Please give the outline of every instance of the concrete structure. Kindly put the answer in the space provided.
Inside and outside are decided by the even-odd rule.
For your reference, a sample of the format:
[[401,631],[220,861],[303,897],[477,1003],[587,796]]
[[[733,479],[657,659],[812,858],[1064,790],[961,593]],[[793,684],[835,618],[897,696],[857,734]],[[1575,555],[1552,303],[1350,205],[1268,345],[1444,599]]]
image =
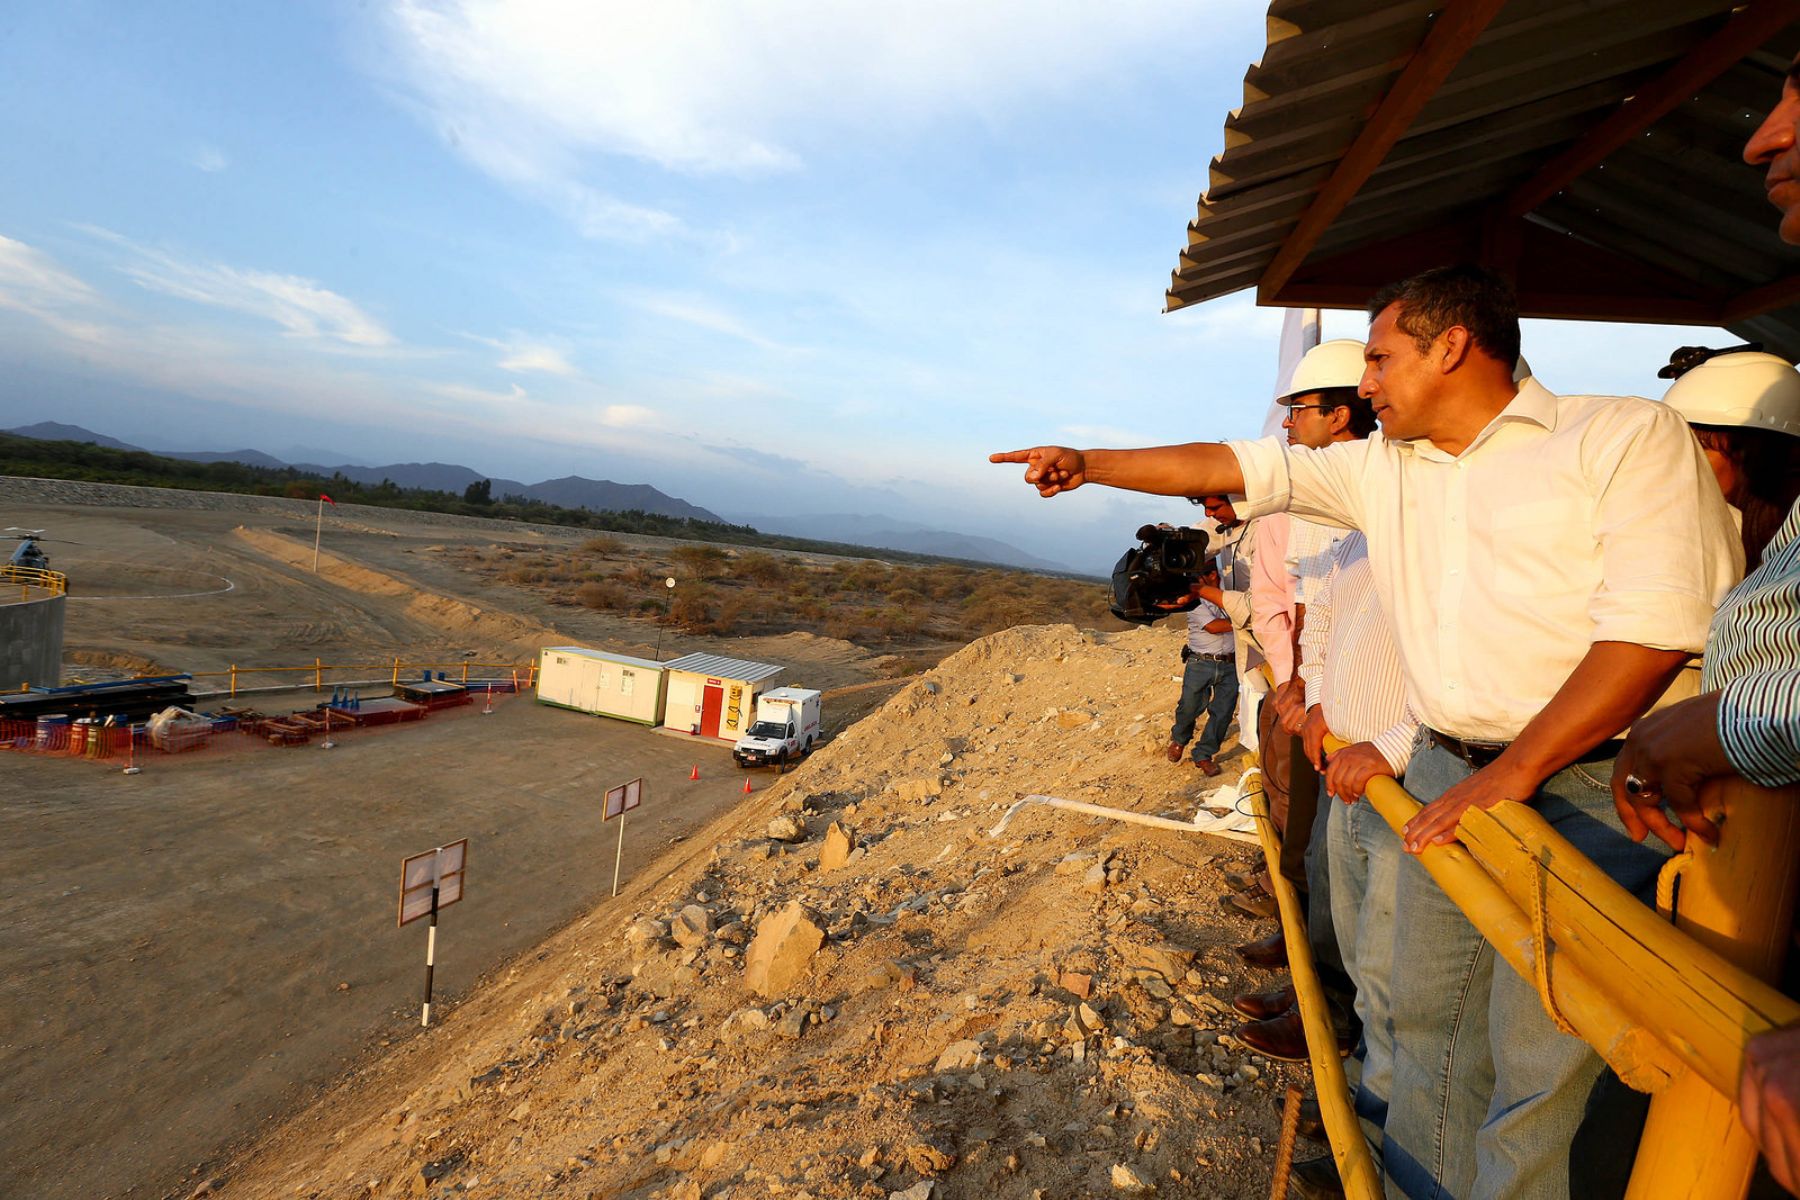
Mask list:
[[0,691],[17,691],[26,685],[59,686],[64,634],[66,597],[60,589],[20,582],[0,572]]
[[663,716],[665,673],[663,664],[599,650],[573,646],[547,647],[541,653],[536,698],[542,703],[654,726]]
[[667,692],[662,728],[734,745],[755,719],[756,696],[766,689],[766,682],[785,669],[780,666],[707,654],[691,654],[663,664],[668,673]]

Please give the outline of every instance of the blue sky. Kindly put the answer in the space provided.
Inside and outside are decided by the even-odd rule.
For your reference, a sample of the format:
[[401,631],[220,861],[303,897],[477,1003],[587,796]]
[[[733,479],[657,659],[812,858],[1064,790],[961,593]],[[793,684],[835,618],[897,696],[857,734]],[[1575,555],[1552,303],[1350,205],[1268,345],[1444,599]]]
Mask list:
[[[937,0],[881,5],[755,0],[735,4],[374,0],[358,4],[60,3],[11,8],[0,41],[0,131],[10,182],[0,199],[0,427],[57,418],[160,449],[329,449],[358,462],[444,460],[527,481],[573,473],[650,484],[723,513],[868,512],[985,534],[1090,570],[1106,565],[1139,523],[1191,510],[1095,489],[1045,504],[985,453],[1040,441],[1127,444],[1255,434],[1271,390],[1279,316],[1240,296],[1162,316],[1162,291],[1246,67],[1262,51],[1262,5],[1244,0],[1128,0],[1060,6]],[[1553,389],[1657,393],[1656,364],[1704,332],[1532,323],[1525,351]],[[1326,313],[1325,336],[1361,336],[1356,314]]]

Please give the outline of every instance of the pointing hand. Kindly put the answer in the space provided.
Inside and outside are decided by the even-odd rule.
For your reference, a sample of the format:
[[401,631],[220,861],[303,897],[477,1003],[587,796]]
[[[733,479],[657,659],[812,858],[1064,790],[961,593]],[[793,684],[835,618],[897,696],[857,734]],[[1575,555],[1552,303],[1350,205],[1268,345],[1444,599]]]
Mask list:
[[1082,451],[1060,446],[1041,446],[1033,448],[989,455],[991,463],[1026,463],[1024,482],[1037,488],[1041,496],[1048,497],[1077,488],[1086,482],[1086,464]]

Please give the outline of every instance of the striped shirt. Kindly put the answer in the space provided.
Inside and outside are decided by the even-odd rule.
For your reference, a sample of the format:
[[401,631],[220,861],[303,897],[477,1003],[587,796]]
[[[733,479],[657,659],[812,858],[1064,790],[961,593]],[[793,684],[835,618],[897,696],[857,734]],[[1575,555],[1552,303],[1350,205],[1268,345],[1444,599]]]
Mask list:
[[1778,787],[1800,781],[1800,505],[1798,501],[1766,549],[1762,564],[1725,597],[1709,628],[1701,686],[1704,691],[1722,690],[1718,713],[1718,735],[1727,759],[1743,777],[1761,786]]
[[1344,536],[1344,530],[1295,517],[1291,522],[1285,565],[1294,582],[1295,603],[1311,605],[1312,595],[1322,584],[1332,565],[1335,548]]
[[1306,687],[1306,707],[1321,704],[1329,731],[1348,742],[1371,742],[1398,775],[1405,770],[1419,724],[1408,708],[1399,654],[1390,627],[1375,590],[1365,537],[1359,531],[1340,538],[1329,571],[1313,592],[1300,641],[1301,665],[1298,672]]

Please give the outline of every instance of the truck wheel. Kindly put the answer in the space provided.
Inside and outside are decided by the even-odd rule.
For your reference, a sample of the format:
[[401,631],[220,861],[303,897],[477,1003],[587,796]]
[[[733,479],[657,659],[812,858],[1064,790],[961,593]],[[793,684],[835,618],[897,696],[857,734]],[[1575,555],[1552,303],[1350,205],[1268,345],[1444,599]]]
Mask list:
[[780,751],[777,759],[778,775],[784,774],[788,763],[788,752],[785,746]]

